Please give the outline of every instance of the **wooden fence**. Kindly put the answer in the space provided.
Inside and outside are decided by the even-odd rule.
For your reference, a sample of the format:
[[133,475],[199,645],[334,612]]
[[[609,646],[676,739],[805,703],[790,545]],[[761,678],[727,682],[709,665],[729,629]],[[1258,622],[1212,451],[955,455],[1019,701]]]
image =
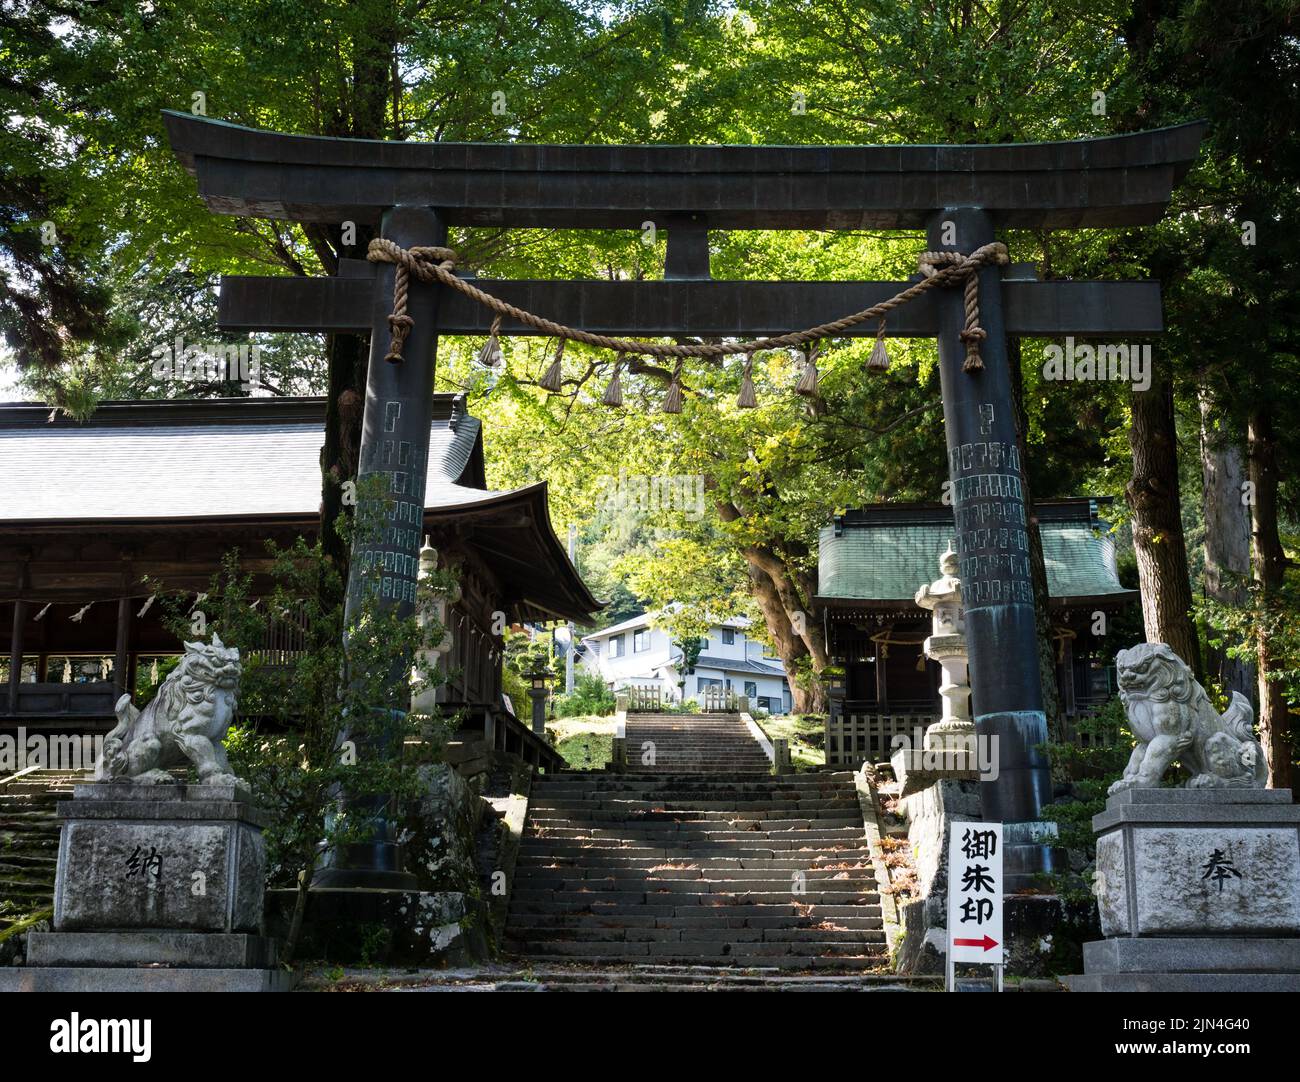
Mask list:
[[662,708],[661,688],[657,686],[629,686],[621,690],[628,698],[628,712],[659,712]]
[[701,705],[704,712],[736,712],[738,708],[738,700],[734,691],[718,686],[707,686],[703,692]]
[[899,714],[835,713],[827,716],[825,731],[826,765],[857,769],[864,761],[883,762],[889,759],[892,740],[898,734],[906,735],[911,741],[917,729],[922,732],[938,718],[932,714],[904,713]]

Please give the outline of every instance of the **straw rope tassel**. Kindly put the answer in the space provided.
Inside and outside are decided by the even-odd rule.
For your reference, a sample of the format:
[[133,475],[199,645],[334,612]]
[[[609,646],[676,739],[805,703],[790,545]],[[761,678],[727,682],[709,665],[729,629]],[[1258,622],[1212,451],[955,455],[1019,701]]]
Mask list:
[[539,381],[539,387],[550,392],[560,392],[562,384],[562,360],[565,344],[565,339],[560,337],[552,362]]
[[890,360],[885,345],[885,321],[882,317],[878,325],[876,341],[867,363],[867,369],[882,372],[889,370]]
[[820,355],[820,350],[818,346],[814,345],[809,348],[802,373],[795,387],[795,392],[800,395],[808,397],[817,397],[819,392],[819,374],[816,361]]
[[756,408],[757,404],[756,396],[752,376],[752,371],[754,359],[752,353],[746,357],[742,382],[737,399],[737,407],[744,409]]
[[679,359],[663,403],[663,412],[671,414],[678,414],[682,412],[683,393],[680,380],[682,363]]
[[503,359],[499,341],[499,336],[502,320],[502,316],[498,315],[492,321],[487,339],[477,356],[478,363],[488,367],[496,367]]
[[622,361],[618,360],[615,364],[613,375],[604,393],[602,401],[607,407],[620,407],[624,404],[621,385],[621,374]]

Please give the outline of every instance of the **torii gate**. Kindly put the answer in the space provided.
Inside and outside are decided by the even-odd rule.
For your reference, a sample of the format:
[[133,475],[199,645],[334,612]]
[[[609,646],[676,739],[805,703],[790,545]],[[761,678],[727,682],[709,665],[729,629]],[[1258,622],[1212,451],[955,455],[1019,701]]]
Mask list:
[[[284,220],[370,223],[401,247],[445,245],[448,225],[639,230],[648,219],[667,232],[666,281],[494,281],[478,283],[489,293],[554,321],[609,335],[761,337],[826,323],[900,292],[906,282],[718,282],[709,278],[708,229],[927,229],[929,250],[969,253],[994,240],[994,228],[1087,228],[1156,223],[1195,157],[1205,125],[1197,123],[1143,133],[1055,143],[957,146],[604,146],[387,142],[288,135],[168,111],[165,118],[172,145],[213,212]],[[983,265],[978,274],[983,370],[965,372],[963,292],[937,288],[890,314],[890,336],[937,337],[952,494],[960,557],[977,734],[998,737],[998,777],[981,783],[983,819],[1004,822],[1006,889],[1014,892],[1051,866],[1038,815],[1051,793],[1049,766],[1037,749],[1047,738],[1035,634],[1034,607],[1006,337],[1149,335],[1163,330],[1158,282],[1037,282],[1031,267]],[[438,334],[485,335],[493,314],[455,290],[411,281],[408,314],[414,319],[401,364],[385,364],[395,268],[344,258],[335,278],[225,277],[221,287],[219,324],[228,330],[371,333],[359,474],[386,474],[392,492],[421,502],[431,417],[434,360]],[[407,501],[401,500],[385,544],[353,553],[349,598],[355,596],[362,561],[384,560],[386,599],[407,611],[413,603],[420,536]],[[320,881],[334,885],[410,886],[388,826],[380,822],[374,844],[354,849]],[[538,334],[531,326],[505,320],[502,334]],[[842,334],[875,333],[864,324]]]

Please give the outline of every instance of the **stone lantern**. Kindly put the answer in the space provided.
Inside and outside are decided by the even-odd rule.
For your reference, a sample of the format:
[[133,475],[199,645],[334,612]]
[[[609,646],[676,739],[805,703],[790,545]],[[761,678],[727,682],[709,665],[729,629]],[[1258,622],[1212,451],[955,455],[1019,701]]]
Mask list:
[[532,708],[532,730],[539,735],[545,735],[545,706],[551,675],[540,659],[526,675],[529,684],[528,693]]
[[[453,644],[451,632],[448,626],[448,616],[455,599],[441,594],[430,594],[428,580],[437,569],[439,554],[426,537],[420,552],[418,570],[419,595],[423,604],[417,617],[423,625],[434,619],[443,627],[441,640],[421,653],[422,662],[429,672],[438,668],[441,656],[450,652]],[[419,681],[418,671],[413,669],[412,680],[418,688],[412,702],[411,711],[416,714],[431,715],[437,711],[437,684]]]
[[942,673],[940,692],[943,713],[940,720],[928,728],[925,738],[926,747],[965,751],[974,750],[973,739],[976,730],[971,719],[967,653],[960,581],[957,575],[959,564],[954,542],[950,540],[947,549],[939,558],[940,578],[920,588],[915,596],[916,603],[932,612],[932,630],[923,645],[924,654],[940,663]]

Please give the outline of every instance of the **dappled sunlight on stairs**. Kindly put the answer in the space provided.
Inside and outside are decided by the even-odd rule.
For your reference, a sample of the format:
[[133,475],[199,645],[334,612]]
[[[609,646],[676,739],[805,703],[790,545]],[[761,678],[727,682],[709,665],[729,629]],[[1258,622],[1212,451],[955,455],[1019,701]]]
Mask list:
[[[697,730],[691,717],[632,716],[627,725],[629,759],[636,759],[642,738],[656,742],[655,769],[636,767],[629,773],[563,773],[540,777],[535,784],[510,902],[507,948],[540,962],[571,962],[808,970],[882,971],[886,960],[879,899],[852,774],[824,772],[770,777],[765,755],[739,718],[710,716]],[[706,975],[661,973],[673,982],[693,986],[710,983]]]

